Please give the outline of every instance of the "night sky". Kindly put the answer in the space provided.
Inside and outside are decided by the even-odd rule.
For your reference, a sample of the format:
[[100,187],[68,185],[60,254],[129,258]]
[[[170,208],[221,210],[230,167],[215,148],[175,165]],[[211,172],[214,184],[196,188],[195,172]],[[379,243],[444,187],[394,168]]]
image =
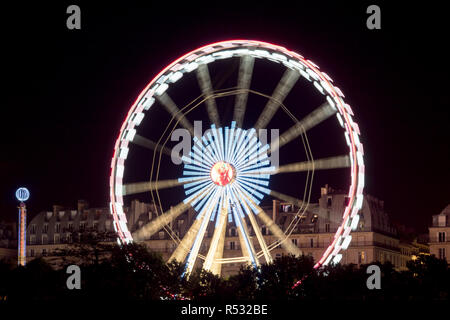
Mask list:
[[[275,43],[297,52],[319,65],[343,91],[356,116],[365,150],[366,178],[366,192],[385,201],[385,207],[393,220],[426,232],[433,214],[438,214],[450,201],[449,100],[448,24],[445,10],[436,6],[406,4],[396,7],[384,2],[331,3],[310,1],[241,3],[227,1],[226,6],[191,2],[182,5],[149,1],[145,5],[124,1],[119,4],[64,1],[58,4],[36,3],[2,6],[1,28],[2,54],[2,83],[0,183],[0,219],[13,220],[16,216],[15,189],[20,186],[27,186],[31,192],[28,208],[31,216],[42,210],[50,210],[53,203],[75,208],[77,199],[86,199],[93,206],[103,207],[108,204],[109,168],[115,139],[128,109],[143,88],[162,68],[181,55],[208,43],[231,39],[253,39]],[[371,3],[381,6],[382,30],[366,29],[366,9]],[[66,7],[77,3],[81,9],[81,30],[67,30],[66,25]]]

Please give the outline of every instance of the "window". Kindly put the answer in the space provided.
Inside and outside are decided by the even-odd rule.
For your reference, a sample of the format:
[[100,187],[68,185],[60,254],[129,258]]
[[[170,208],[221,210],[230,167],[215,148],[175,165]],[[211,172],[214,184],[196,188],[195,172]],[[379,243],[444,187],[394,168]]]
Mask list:
[[438,235],[438,242],[445,242],[446,240],[446,233],[444,232],[439,232]]
[[72,234],[68,233],[70,234],[67,234],[67,238],[66,238],[68,243],[72,243],[73,238],[72,240]]
[[230,235],[231,237],[235,237],[236,235],[236,229],[235,228],[231,228],[230,231]]
[[47,250],[46,249],[42,249],[42,256],[47,256]]
[[32,245],[36,243],[36,236],[31,236],[30,239],[30,244]]
[[310,247],[313,248],[314,246],[314,240],[312,237],[310,240]]
[[332,197],[328,197],[327,200],[327,207],[331,207],[332,205]]
[[181,219],[177,221],[179,229],[182,225],[183,225],[184,221],[185,220]]
[[292,239],[292,243],[296,246],[297,246],[297,239]]
[[60,232],[60,223],[56,223],[58,224],[55,224],[55,232],[58,233]]
[[164,239],[164,231],[160,231],[158,235],[159,235],[159,239],[161,240]]
[[60,242],[60,238],[59,234],[55,234],[57,235],[54,235],[54,242],[55,244],[59,244]]
[[262,235],[266,235],[266,227],[263,226],[261,230],[262,234]]
[[48,239],[47,235],[43,235],[42,238],[42,244],[48,244]]
[[330,232],[330,224],[328,223],[326,224],[325,225],[325,232]]
[[96,231],[98,231],[98,225],[99,227],[98,222],[94,222],[93,225],[93,229]]
[[33,257],[34,257],[35,253],[34,249],[31,249],[30,252],[30,256]]
[[358,252],[358,264],[360,264],[365,262],[365,251],[360,251],[362,252]]
[[446,220],[447,216],[445,215],[439,215],[438,218],[438,226],[446,226]]
[[30,228],[30,232],[31,234],[35,234],[36,232],[36,225],[34,224],[32,224]]
[[73,230],[73,223],[69,223],[68,225],[68,229],[71,233]]
[[439,248],[439,259],[446,259],[446,255],[445,248]]
[[230,243],[230,250],[235,250],[236,248],[235,243],[236,242],[232,241]]
[[364,220],[363,219],[359,221],[359,227],[358,225],[359,230],[363,230],[364,228]]
[[48,224],[44,224],[43,227],[43,231],[41,232],[46,233],[48,232]]
[[85,222],[81,222],[79,226],[79,230],[82,231],[84,231],[86,229],[87,223]]
[[45,221],[49,221],[51,218],[53,214],[53,212],[47,212],[45,217]]

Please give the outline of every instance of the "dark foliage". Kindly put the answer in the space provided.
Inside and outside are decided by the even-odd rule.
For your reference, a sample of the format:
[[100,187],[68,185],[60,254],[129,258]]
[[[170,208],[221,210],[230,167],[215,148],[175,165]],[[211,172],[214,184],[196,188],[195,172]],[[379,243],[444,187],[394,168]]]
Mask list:
[[[96,250],[78,251],[87,255],[80,266],[81,270],[81,290],[68,290],[66,286],[67,275],[64,268],[55,271],[42,259],[35,259],[23,267],[12,266],[6,262],[0,262],[0,298],[10,301],[90,301],[95,300],[114,301],[118,299],[125,301],[139,301],[185,299],[216,302],[229,300],[314,301],[328,300],[343,301],[443,301],[449,300],[450,280],[450,272],[446,262],[431,256],[421,256],[416,260],[408,263],[408,270],[399,272],[389,263],[381,265],[381,290],[369,290],[366,285],[366,281],[369,276],[366,272],[367,266],[340,265],[314,270],[312,258],[305,257],[284,256],[275,260],[272,264],[262,266],[258,269],[243,267],[237,274],[225,279],[203,270],[196,270],[187,277],[183,275],[183,266],[175,261],[166,265],[160,255],[148,251],[145,246],[134,244],[109,247],[109,254],[101,259],[96,258]],[[302,283],[293,289],[292,285],[301,279]]]

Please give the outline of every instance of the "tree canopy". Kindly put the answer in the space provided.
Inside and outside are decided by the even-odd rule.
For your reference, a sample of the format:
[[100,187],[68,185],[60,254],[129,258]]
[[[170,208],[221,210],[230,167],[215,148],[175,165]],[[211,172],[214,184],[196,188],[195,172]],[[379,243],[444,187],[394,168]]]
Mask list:
[[[13,266],[4,261],[0,263],[0,298],[12,301],[51,301],[103,299],[120,298],[126,301],[171,300],[184,299],[215,302],[231,300],[254,301],[262,300],[275,301],[318,301],[323,300],[374,301],[449,300],[450,272],[446,261],[440,260],[433,256],[424,255],[408,263],[406,271],[396,271],[391,263],[379,264],[381,271],[381,290],[369,290],[365,284],[369,275],[366,273],[367,265],[337,265],[315,270],[312,258],[305,256],[296,257],[289,255],[275,259],[272,264],[264,264],[258,269],[248,266],[242,267],[238,273],[225,279],[201,269],[194,270],[189,276],[183,276],[184,269],[182,265],[176,262],[166,264],[159,254],[149,251],[145,246],[137,244],[109,247],[109,254],[98,260],[98,250],[82,250],[77,253],[86,255],[80,264],[81,272],[81,290],[69,290],[66,286],[67,275],[66,268],[71,262],[65,261],[66,265],[59,269],[54,269],[42,258],[36,258],[23,267]],[[291,287],[301,278],[303,282],[294,288]]]

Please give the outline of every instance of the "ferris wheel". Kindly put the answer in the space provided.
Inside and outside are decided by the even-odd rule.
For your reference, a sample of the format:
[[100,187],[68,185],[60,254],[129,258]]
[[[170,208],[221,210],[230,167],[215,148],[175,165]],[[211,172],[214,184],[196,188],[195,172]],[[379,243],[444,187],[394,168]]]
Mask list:
[[[332,79],[311,61],[286,48],[265,42],[249,40],[230,40],[207,45],[186,54],[172,62],[150,81],[130,108],[117,138],[111,163],[110,188],[110,208],[119,244],[145,240],[164,229],[176,244],[169,260],[185,262],[185,272],[190,274],[196,264],[219,275],[222,265],[229,263],[249,263],[256,267],[265,262],[270,263],[273,259],[271,251],[280,246],[293,255],[301,255],[302,251],[289,238],[308,208],[314,173],[338,169],[345,173],[348,195],[342,219],[333,238],[314,267],[338,263],[351,240],[351,231],[357,228],[363,198],[364,176],[363,147],[360,141],[360,132],[351,107],[345,102],[343,92],[334,85]],[[342,142],[345,148],[340,154],[314,159],[307,133],[308,131],[332,118],[340,133],[326,138]],[[159,214],[131,234],[124,209],[129,198],[138,194],[150,194]],[[262,201],[276,199],[293,204],[297,209],[289,225],[282,228],[262,209]],[[298,106],[289,108],[287,100],[299,86],[311,88],[320,104],[300,118],[295,111]],[[224,257],[226,227],[232,224],[237,231],[242,255]],[[171,229],[172,222],[188,210],[194,210],[196,215],[181,238]],[[272,189],[270,181],[277,179],[280,186],[297,179],[299,172],[303,174],[304,185],[288,192]],[[284,162],[279,152],[288,148],[303,155],[303,161]],[[263,92],[258,84],[273,79],[277,79],[270,92]],[[275,240],[267,244],[261,227],[267,228]],[[146,157],[137,165],[131,165],[130,158]],[[182,136],[187,137],[182,145],[173,145]],[[138,181],[141,168],[147,175]],[[269,143],[267,131],[275,133]],[[145,154],[135,149],[143,148],[151,151]],[[230,79],[234,69],[238,79]],[[265,71],[255,76],[259,67]],[[281,123],[286,128],[277,133]],[[198,128],[200,122],[207,131]]]

